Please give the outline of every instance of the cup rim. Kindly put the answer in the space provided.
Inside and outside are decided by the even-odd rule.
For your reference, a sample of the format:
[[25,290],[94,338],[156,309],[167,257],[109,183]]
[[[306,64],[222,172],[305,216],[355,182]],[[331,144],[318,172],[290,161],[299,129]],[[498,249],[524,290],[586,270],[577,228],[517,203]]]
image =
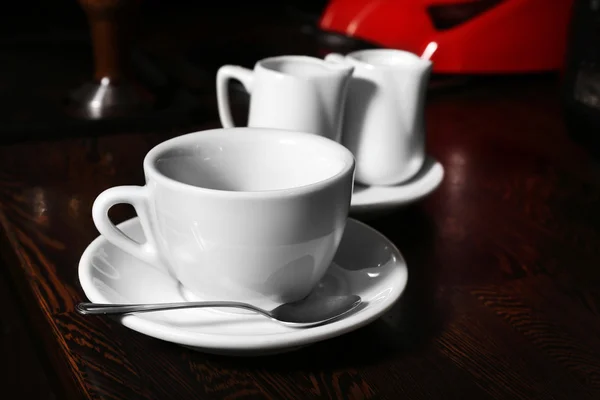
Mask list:
[[327,63],[323,59],[315,57],[303,55],[281,55],[264,58],[256,62],[256,67],[282,78],[311,79],[307,77],[287,74],[267,66],[267,63],[279,61],[301,61],[316,65],[322,66],[324,70],[321,74],[314,74],[317,76],[326,76],[340,73],[340,71],[349,71],[353,68],[347,65],[331,63]]
[[[342,145],[332,140],[313,133],[274,128],[233,127],[235,128],[219,128],[197,131],[177,136],[162,142],[150,149],[144,158],[143,168],[148,177],[172,189],[198,194],[213,195],[234,199],[255,198],[274,198],[291,197],[319,191],[330,186],[350,173],[353,175],[355,171],[355,158],[351,151]],[[309,142],[314,142],[331,149],[339,155],[339,159],[343,164],[342,168],[334,174],[313,182],[299,186],[288,188],[257,191],[232,191],[196,186],[176,180],[165,175],[157,169],[156,162],[160,156],[170,149],[181,147],[188,143],[194,142],[197,137],[208,135],[219,136],[227,133],[238,135],[266,134]]]
[[[371,69],[397,69],[414,65],[432,66],[432,60],[425,60],[415,53],[409,51],[397,49],[377,49],[364,49],[351,52],[345,55],[346,58],[358,65]],[[415,59],[415,63],[404,65],[400,64],[396,65],[374,64],[357,57],[362,54],[375,54],[377,53],[389,54],[396,55],[411,56]]]

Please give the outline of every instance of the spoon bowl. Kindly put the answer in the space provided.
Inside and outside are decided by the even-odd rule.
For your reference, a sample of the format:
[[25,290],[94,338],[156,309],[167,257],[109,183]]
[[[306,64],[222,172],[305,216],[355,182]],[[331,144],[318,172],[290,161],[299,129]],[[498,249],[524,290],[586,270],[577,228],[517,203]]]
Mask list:
[[299,301],[283,304],[269,311],[246,303],[236,302],[219,301],[165,303],[147,304],[106,304],[83,302],[77,304],[76,309],[81,315],[120,315],[136,313],[195,308],[239,308],[253,311],[271,319],[289,326],[298,327],[308,327],[323,324],[331,321],[353,310],[362,303],[361,297],[356,295],[344,295],[346,296],[308,297]]

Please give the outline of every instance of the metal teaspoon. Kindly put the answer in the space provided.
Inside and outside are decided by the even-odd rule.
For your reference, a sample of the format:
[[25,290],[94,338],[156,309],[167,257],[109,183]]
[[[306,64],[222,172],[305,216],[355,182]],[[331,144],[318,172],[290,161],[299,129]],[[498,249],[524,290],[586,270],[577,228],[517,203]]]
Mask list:
[[217,307],[224,308],[240,308],[254,311],[279,322],[296,327],[307,327],[325,323],[351,311],[361,304],[361,297],[356,295],[317,297],[311,296],[299,301],[283,304],[269,311],[257,307],[247,303],[219,301],[165,303],[149,304],[105,304],[81,302],[75,308],[80,314],[89,315],[119,315],[133,313],[195,308]]

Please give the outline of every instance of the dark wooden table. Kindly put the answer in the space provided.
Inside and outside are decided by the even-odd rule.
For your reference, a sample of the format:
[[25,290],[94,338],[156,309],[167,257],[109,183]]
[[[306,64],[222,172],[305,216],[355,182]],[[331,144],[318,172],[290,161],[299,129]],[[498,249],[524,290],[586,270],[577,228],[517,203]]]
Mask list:
[[[442,162],[447,172],[440,188],[429,197],[409,207],[391,210],[384,215],[355,215],[388,236],[406,256],[409,272],[408,288],[399,302],[383,317],[362,329],[293,353],[259,358],[230,358],[203,354],[138,334],[107,318],[79,316],[73,306],[84,298],[77,276],[77,264],[82,251],[97,234],[90,215],[93,199],[107,187],[124,184],[143,184],[142,157],[153,145],[181,133],[218,126],[214,109],[208,121],[171,129],[141,130],[113,128],[105,134],[33,141],[0,146],[0,234],[3,361],[9,368],[3,382],[32,398],[153,399],[456,399],[600,399],[600,166],[566,135],[556,78],[550,75],[477,80],[463,86],[430,93],[427,106],[428,152]],[[117,206],[111,214],[117,223],[134,215],[130,207]]]

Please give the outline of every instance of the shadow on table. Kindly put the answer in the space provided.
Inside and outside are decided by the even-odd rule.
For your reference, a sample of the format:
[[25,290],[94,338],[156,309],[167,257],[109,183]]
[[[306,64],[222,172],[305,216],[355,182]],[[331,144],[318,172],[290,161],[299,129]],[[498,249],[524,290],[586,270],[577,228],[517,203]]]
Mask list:
[[297,370],[316,369],[333,369],[361,366],[378,363],[386,359],[402,357],[422,352],[440,331],[447,313],[436,301],[438,266],[435,262],[435,226],[428,216],[419,206],[415,205],[390,214],[381,219],[369,220],[369,224],[385,235],[396,244],[406,259],[409,277],[406,289],[401,298],[386,314],[370,324],[353,332],[291,352],[275,355],[256,357],[226,357],[210,355],[202,355],[225,367],[238,368],[255,368],[259,365],[261,369],[283,371],[287,369]]

